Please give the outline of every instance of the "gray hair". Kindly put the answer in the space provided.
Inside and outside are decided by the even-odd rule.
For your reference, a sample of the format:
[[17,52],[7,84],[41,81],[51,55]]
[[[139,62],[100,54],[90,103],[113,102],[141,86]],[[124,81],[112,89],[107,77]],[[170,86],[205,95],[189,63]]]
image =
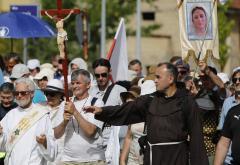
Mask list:
[[86,70],[82,69],[78,69],[78,70],[73,71],[71,75],[71,81],[76,81],[79,76],[82,75],[84,78],[85,83],[87,83],[91,82],[90,73]]
[[33,91],[35,90],[35,85],[33,81],[29,78],[28,78],[23,77],[19,78],[14,82],[16,87],[16,84],[23,83],[27,85],[28,89],[28,90]]

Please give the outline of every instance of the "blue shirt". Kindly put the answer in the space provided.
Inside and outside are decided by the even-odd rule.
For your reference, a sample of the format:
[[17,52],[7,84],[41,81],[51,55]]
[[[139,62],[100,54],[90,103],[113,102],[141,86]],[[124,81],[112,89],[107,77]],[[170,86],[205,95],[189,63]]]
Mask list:
[[43,92],[39,89],[35,89],[34,94],[33,101],[31,102],[36,103],[43,103],[47,101],[46,97]]
[[[218,124],[218,128],[220,131],[223,127],[225,119],[229,110],[234,106],[238,105],[239,103],[235,98],[235,96],[230,96],[232,97],[228,97],[227,100],[226,98],[223,104],[222,111],[220,117],[219,126]],[[228,164],[232,164],[230,163],[232,159],[231,154],[231,145],[230,145],[224,162]]]
[[0,70],[0,84],[1,86],[4,82],[4,78],[1,68]]

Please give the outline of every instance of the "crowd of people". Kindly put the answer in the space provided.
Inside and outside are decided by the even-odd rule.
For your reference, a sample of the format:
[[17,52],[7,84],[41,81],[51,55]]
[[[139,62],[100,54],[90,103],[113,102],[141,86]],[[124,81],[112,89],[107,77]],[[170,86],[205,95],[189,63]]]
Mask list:
[[169,62],[160,63],[155,66],[148,67],[145,75],[141,61],[136,59],[129,62],[129,74],[128,79],[115,82],[111,81],[111,63],[106,59],[100,58],[95,60],[90,68],[82,58],[71,59],[68,65],[68,88],[69,102],[65,97],[62,62],[63,58],[54,55],[51,62],[42,64],[38,59],[29,59],[26,65],[22,63],[18,54],[11,53],[0,59],[1,66],[0,73],[0,150],[1,164],[10,165],[103,165],[139,165],[143,164],[148,165],[240,165],[240,143],[239,138],[240,130],[239,126],[240,122],[240,67],[235,68],[230,76],[224,73],[218,73],[214,66],[209,66],[203,61],[199,61],[198,72],[194,71],[181,57],[175,56],[171,58]]

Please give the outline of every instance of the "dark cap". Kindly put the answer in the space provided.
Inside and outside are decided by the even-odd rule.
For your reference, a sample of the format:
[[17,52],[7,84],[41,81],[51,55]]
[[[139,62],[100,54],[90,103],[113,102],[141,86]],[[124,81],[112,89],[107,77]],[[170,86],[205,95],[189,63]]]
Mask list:
[[177,68],[185,69],[185,70],[189,71],[190,69],[190,67],[188,63],[186,63],[181,59],[177,60],[177,61],[175,65]]

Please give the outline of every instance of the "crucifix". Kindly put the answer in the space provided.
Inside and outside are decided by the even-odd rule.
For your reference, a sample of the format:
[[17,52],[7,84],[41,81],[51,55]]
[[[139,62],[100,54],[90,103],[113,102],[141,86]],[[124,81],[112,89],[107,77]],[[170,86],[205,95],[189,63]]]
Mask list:
[[[57,9],[55,9],[41,10],[41,15],[46,15],[50,18],[54,20],[56,22],[57,34],[57,42],[60,54],[61,57],[64,58],[63,67],[64,85],[64,91],[66,99],[66,101],[69,101],[68,84],[67,75],[68,73],[67,68],[67,53],[66,48],[67,32],[63,29],[64,21],[67,19],[72,15],[70,14],[80,14],[81,11],[78,9],[62,9],[62,0],[57,0]],[[66,14],[67,16],[63,18]]]

